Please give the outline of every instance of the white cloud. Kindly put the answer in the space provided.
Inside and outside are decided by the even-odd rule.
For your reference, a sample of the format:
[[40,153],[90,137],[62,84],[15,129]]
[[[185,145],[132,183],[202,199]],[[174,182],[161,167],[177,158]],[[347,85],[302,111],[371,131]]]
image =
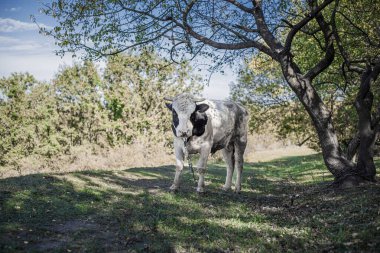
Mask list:
[[4,47],[0,46],[0,51],[9,51],[7,50],[16,51],[34,51],[42,47],[40,45],[36,43],[29,43],[27,44],[20,44]]
[[22,40],[16,38],[5,36],[0,36],[0,46],[4,45],[15,44],[13,43],[18,43]]
[[[27,22],[23,22],[21,21],[9,18],[0,18],[0,32],[8,32],[23,31],[38,30],[38,26],[34,23]],[[43,24],[40,24],[41,27],[50,28],[52,28],[48,26]]]
[[228,99],[230,90],[229,83],[235,80],[235,77],[233,73],[226,68],[225,74],[215,73],[217,74],[212,75],[210,81],[209,85],[204,87],[203,95],[205,98],[212,99]]
[[30,55],[10,55],[12,54],[1,55],[0,60],[0,76],[8,76],[14,72],[28,72],[37,78],[37,80],[49,80],[54,77],[55,73],[57,73],[59,69],[59,66],[66,65],[72,65],[73,61],[70,56],[65,56],[63,59],[54,55],[54,53],[50,52],[45,52],[45,53]]
[[36,53],[38,50],[42,50],[46,48],[47,45],[44,45],[36,41],[30,40],[22,40],[17,38],[5,36],[0,36],[0,53],[4,53],[6,54],[20,52]]
[[20,11],[21,9],[21,7],[13,7],[11,8],[6,8],[5,11],[14,12]]

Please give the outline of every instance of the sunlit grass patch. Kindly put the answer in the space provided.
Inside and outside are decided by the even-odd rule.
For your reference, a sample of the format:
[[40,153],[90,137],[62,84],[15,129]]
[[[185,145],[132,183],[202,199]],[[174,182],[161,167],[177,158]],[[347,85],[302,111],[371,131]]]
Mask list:
[[243,189],[241,194],[221,191],[225,176],[225,165],[221,163],[211,164],[206,176],[207,193],[201,196],[195,193],[196,184],[188,170],[184,171],[180,191],[175,195],[168,191],[174,174],[174,166],[127,169],[123,171],[91,171],[57,174],[42,174],[0,180],[0,252],[24,251],[83,252],[124,251],[133,252],[313,252],[329,251],[338,252],[355,251],[375,252],[380,246],[380,188],[378,184],[370,184],[344,190],[336,190],[330,187],[331,177],[324,166],[320,154],[279,159],[269,162],[245,164],[243,175]]

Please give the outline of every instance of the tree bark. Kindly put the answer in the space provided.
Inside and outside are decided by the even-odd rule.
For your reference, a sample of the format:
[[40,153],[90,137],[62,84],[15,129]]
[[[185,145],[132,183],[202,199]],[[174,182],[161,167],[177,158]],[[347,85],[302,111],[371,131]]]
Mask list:
[[377,78],[380,72],[380,62],[373,67],[368,66],[365,72],[362,74],[360,88],[358,94],[356,98],[355,105],[359,118],[358,126],[360,138],[358,153],[357,169],[365,180],[375,181],[376,169],[373,158],[374,156],[374,147],[378,134],[378,126],[379,122],[373,122],[371,112],[373,104],[373,94],[370,89],[372,84]]
[[311,83],[310,79],[304,77],[296,64],[292,61],[290,56],[283,56],[280,63],[282,68],[283,74],[292,90],[294,91],[313,121],[313,124],[317,132],[319,139],[325,164],[334,177],[336,182],[341,182],[347,179],[354,182],[355,185],[361,178],[354,163],[346,157],[344,153],[341,149],[334,128],[330,112],[326,107]]
[[347,147],[347,150],[346,155],[349,160],[354,161],[355,156],[359,147],[360,141],[360,134],[358,131],[354,136],[349,143]]

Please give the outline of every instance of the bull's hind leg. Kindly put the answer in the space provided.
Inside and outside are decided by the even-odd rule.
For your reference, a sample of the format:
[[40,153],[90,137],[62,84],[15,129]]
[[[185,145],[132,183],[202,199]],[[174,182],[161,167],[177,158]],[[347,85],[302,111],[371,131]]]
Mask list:
[[231,189],[233,173],[234,171],[234,149],[233,145],[229,145],[229,146],[223,149],[222,152],[224,160],[226,164],[226,178],[225,183],[222,189],[225,191],[227,191]]
[[247,140],[246,137],[244,138],[240,138],[235,142],[234,146],[235,150],[234,154],[235,162],[235,169],[237,173],[236,176],[235,192],[238,193],[241,191],[242,172],[243,168],[244,159],[243,158],[245,149],[247,144]]

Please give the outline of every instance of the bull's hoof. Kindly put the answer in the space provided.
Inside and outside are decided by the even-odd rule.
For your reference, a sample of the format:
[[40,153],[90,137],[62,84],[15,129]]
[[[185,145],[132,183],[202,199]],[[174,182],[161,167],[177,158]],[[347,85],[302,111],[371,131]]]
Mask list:
[[197,189],[197,193],[200,195],[204,195],[205,193],[205,192],[204,188],[202,188],[198,187]]
[[174,185],[172,185],[169,189],[170,192],[173,193],[177,193],[178,191],[178,187]]
[[240,189],[236,188],[235,187],[235,192],[234,190],[235,194],[240,194],[241,193],[241,189],[239,188]]
[[224,186],[220,189],[222,189],[222,191],[227,192],[231,191],[231,186],[229,187]]

